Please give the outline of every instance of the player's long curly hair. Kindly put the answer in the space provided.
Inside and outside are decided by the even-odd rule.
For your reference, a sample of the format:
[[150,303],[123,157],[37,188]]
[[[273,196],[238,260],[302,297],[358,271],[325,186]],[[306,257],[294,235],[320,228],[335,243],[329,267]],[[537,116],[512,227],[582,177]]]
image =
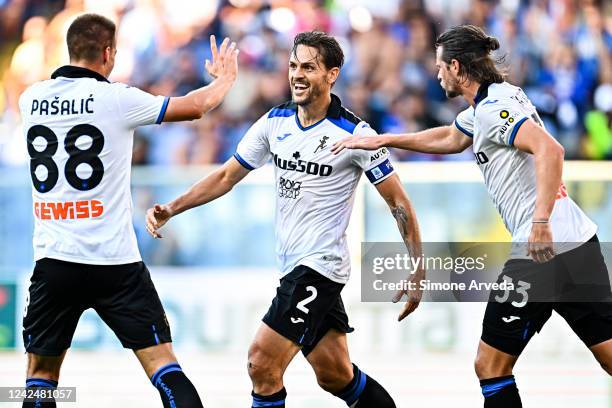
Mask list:
[[489,36],[479,27],[474,25],[461,25],[449,29],[438,37],[435,44],[436,48],[442,47],[441,59],[449,65],[453,59],[458,61],[460,66],[459,71],[459,75],[467,79],[481,83],[500,83],[504,81],[505,73],[501,71],[498,67],[504,60],[503,56],[496,60],[491,56],[491,52],[500,48],[499,42],[495,37]]

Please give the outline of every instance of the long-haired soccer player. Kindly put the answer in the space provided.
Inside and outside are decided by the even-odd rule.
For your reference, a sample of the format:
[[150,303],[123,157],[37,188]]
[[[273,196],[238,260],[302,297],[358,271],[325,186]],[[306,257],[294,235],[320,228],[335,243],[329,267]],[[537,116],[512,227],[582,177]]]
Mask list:
[[[75,19],[68,29],[67,37],[70,65],[58,68],[49,79],[33,85],[24,92],[19,102],[30,161],[35,220],[34,237],[35,266],[29,290],[29,302],[23,322],[23,338],[28,357],[26,387],[57,387],[61,366],[81,315],[86,309],[93,308],[118,337],[124,347],[132,349],[159,393],[165,407],[202,407],[197,391],[182,371],[172,350],[170,329],[164,310],[147,269],[141,260],[132,223],[130,184],[130,171],[134,128],[139,126],[165,122],[197,119],[220,103],[231,87],[237,75],[237,51],[227,38],[218,51],[211,38],[213,60],[205,65],[215,80],[210,84],[181,97],[155,96],[121,83],[110,83],[107,79],[114,67],[116,50],[115,23],[100,15],[86,14]],[[23,407],[55,407],[55,401],[24,401]],[[113,405],[124,406],[119,396]]]
[[[524,243],[525,252],[514,255],[505,265],[502,274],[518,283],[517,293],[522,290],[522,298],[495,300],[493,295],[487,306],[475,366],[481,385],[486,408],[514,408],[522,406],[513,375],[513,368],[519,356],[533,335],[541,329],[554,310],[561,315],[589,349],[608,374],[612,374],[612,308],[607,269],[602,256],[596,234],[597,227],[567,194],[561,178],[564,150],[544,128],[535,108],[520,88],[506,82],[489,53],[499,48],[499,42],[477,26],[465,25],[450,29],[437,39],[436,61],[439,81],[449,98],[461,96],[471,105],[460,113],[452,125],[439,127],[412,134],[385,135],[369,138],[348,138],[334,145],[334,152],[338,153],[345,149],[377,149],[386,146],[428,153],[445,154],[461,152],[472,145],[477,164],[482,172],[487,189],[515,243]],[[548,278],[543,285],[531,289],[536,296],[548,286],[558,285],[563,276],[578,278],[588,273],[600,293],[591,292],[569,301],[555,295],[556,302],[529,301],[527,286],[516,281],[521,276],[540,280]],[[558,245],[552,243],[577,243],[583,245]],[[572,287],[568,280],[566,289]]]
[[[160,237],[158,229],[172,217],[186,210],[209,202],[225,194],[251,171],[272,160],[275,170],[277,189],[276,216],[277,259],[281,274],[280,287],[249,349],[248,370],[253,386],[252,407],[285,407],[286,392],[283,382],[284,371],[300,349],[312,367],[321,387],[346,402],[350,407],[367,408],[393,408],[395,404],[385,389],[351,362],[348,351],[346,334],[352,331],[340,294],[350,275],[350,264],[345,231],[348,224],[357,183],[364,172],[388,204],[410,252],[420,254],[420,237],[415,214],[398,177],[394,172],[386,148],[375,152],[357,151],[343,157],[334,156],[329,149],[333,143],[349,135],[372,136],[376,134],[368,125],[342,106],[339,98],[330,93],[344,60],[342,49],[334,38],[322,32],[307,32],[296,35],[289,62],[289,80],[293,100],[269,111],[250,128],[239,145],[236,154],[218,170],[197,183],[188,191],[167,205],[157,205],[147,211],[147,228],[153,236]],[[399,318],[402,319],[416,308],[420,300],[418,291],[410,295]],[[412,276],[414,282],[422,280],[424,271],[420,270]]]

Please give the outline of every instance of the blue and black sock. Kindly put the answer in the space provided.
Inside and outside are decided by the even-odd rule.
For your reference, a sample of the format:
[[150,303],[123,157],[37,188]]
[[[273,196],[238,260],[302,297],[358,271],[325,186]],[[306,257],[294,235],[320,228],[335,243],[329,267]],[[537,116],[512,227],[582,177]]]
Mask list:
[[287,396],[286,388],[284,388],[274,394],[268,396],[264,396],[257,394],[253,391],[252,394],[253,401],[252,404],[252,408],[266,407],[285,408],[285,400]]
[[[38,378],[30,378],[26,380],[26,389],[54,389],[58,387],[58,382],[53,380]],[[52,398],[43,400],[39,399],[24,399],[22,406],[22,408],[56,408],[56,401]]]
[[163,408],[202,408],[203,406],[198,394],[194,386],[186,376],[178,363],[171,363],[160,368],[155,372],[151,378],[151,382],[159,391],[163,404]]
[[483,395],[485,399],[484,404],[484,408],[522,408],[522,404],[513,374],[508,376],[498,377],[489,379],[481,380],[480,383]]
[[352,408],[369,408],[373,407],[382,408],[395,408],[396,406],[393,400],[386,390],[376,381],[363,372],[353,363],[354,376],[352,381],[342,390],[334,395],[345,401],[348,406]]

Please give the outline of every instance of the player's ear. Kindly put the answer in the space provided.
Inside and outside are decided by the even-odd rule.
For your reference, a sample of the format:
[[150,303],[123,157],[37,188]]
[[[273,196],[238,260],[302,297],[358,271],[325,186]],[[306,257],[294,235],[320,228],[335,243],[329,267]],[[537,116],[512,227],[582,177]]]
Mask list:
[[329,70],[327,74],[327,81],[330,85],[335,83],[339,75],[340,70],[338,67],[334,67]]
[[103,65],[105,65],[110,61],[112,52],[112,47],[108,46],[104,49],[103,54]]
[[456,59],[452,59],[449,65],[449,68],[451,72],[457,76],[459,75],[460,68],[460,64],[458,60]]

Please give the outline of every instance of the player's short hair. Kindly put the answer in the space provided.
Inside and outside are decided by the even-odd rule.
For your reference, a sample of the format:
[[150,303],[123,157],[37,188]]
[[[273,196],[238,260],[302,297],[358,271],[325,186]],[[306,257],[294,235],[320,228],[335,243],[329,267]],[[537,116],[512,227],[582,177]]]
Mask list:
[[311,31],[309,32],[303,32],[296,35],[291,53],[295,55],[298,45],[302,45],[310,47],[316,48],[321,56],[324,66],[329,69],[336,67],[341,68],[344,62],[344,54],[337,40],[326,33],[318,31]]
[[75,61],[83,60],[93,62],[99,60],[103,51],[108,47],[114,48],[115,44],[116,25],[106,17],[97,14],[89,13],[77,17],[70,26],[67,33],[67,43],[70,60]]
[[435,44],[436,48],[442,47],[441,59],[448,64],[454,59],[459,62],[459,74],[479,83],[500,83],[504,81],[504,73],[499,70],[497,65],[503,61],[503,56],[497,60],[492,59],[491,52],[500,48],[499,42],[495,37],[489,36],[479,27],[474,25],[460,25],[447,30],[438,37]]

